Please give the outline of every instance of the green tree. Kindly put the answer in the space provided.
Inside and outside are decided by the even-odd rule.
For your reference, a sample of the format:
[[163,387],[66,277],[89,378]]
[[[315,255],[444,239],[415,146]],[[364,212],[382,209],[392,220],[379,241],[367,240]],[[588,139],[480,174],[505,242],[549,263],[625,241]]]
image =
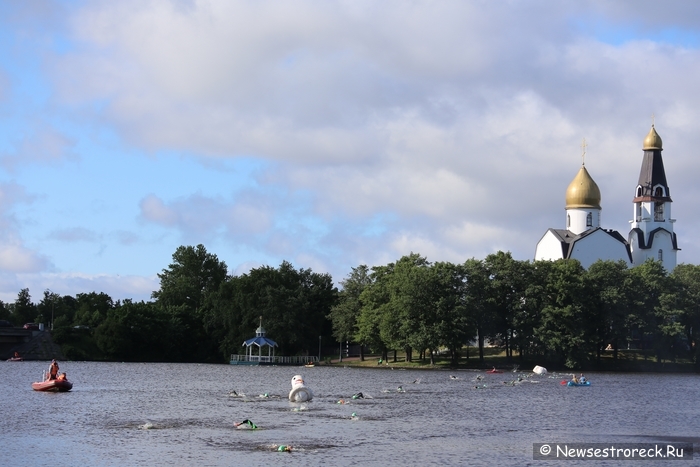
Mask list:
[[671,275],[674,285],[674,296],[676,307],[681,311],[680,322],[683,327],[685,335],[685,341],[684,345],[687,350],[689,356],[695,363],[698,368],[700,368],[700,354],[698,348],[700,344],[700,266],[688,264],[681,264],[676,267]]
[[230,278],[211,299],[211,321],[219,323],[225,330],[225,336],[219,341],[238,349],[245,339],[252,337],[261,317],[268,337],[276,341],[279,346],[278,352],[287,355],[303,354],[310,355],[315,353],[318,343],[318,336],[331,336],[331,324],[326,318],[337,299],[337,290],[333,285],[331,275],[315,273],[309,269],[296,270],[289,262],[283,261],[279,268],[265,266],[251,270],[248,274]]
[[657,362],[660,362],[672,342],[683,332],[680,324],[677,309],[669,308],[667,295],[672,292],[669,276],[661,263],[650,258],[642,264],[630,270],[635,293],[636,302],[634,308],[634,314],[630,315],[639,333],[642,350],[646,350],[651,345],[656,356]]
[[195,247],[189,246],[182,246],[178,247],[172,257],[173,261],[168,268],[163,270],[158,276],[160,280],[160,290],[152,292],[152,297],[160,304],[166,306],[172,305],[176,306],[185,305],[192,310],[197,310],[203,305],[207,294],[218,290],[220,285],[227,277],[227,266],[223,261],[219,261],[216,255],[207,252],[204,246],[200,244]]
[[684,344],[688,351],[688,355],[700,369],[700,355],[698,352],[698,344],[700,340],[700,266],[692,264],[679,264],[673,271],[671,277],[675,285],[674,293],[677,306],[682,311],[681,318],[681,322],[684,328],[685,336],[685,342]]
[[434,319],[435,311],[431,305],[431,289],[426,272],[430,265],[426,258],[414,253],[403,257],[396,262],[392,272],[388,277],[387,285],[389,293],[389,302],[381,320],[380,329],[382,339],[391,349],[404,349],[407,361],[412,361],[412,349],[424,350],[432,345],[438,338],[431,332]]
[[12,315],[9,308],[6,305],[1,299],[0,301],[0,319],[9,321],[12,319]]
[[488,304],[492,314],[495,334],[493,336],[499,339],[505,349],[508,359],[512,358],[512,345],[515,318],[523,304],[525,285],[523,277],[521,263],[513,259],[511,253],[499,251],[486,257],[484,263],[490,279],[489,283]]
[[541,325],[537,332],[547,349],[559,358],[567,367],[572,368],[579,366],[587,361],[591,352],[594,348],[596,342],[591,338],[590,321],[590,312],[591,308],[586,299],[588,293],[584,277],[585,271],[577,260],[555,260],[547,284],[546,295],[548,299],[543,308]]
[[135,303],[130,300],[126,300],[121,304],[108,311],[106,318],[95,330],[95,340],[98,347],[108,359],[123,361],[183,361],[178,347],[179,343],[177,339],[173,339],[173,333],[171,327],[171,315],[161,308],[153,303],[139,302]]
[[76,295],[76,308],[74,322],[77,325],[95,328],[101,324],[106,318],[108,313],[114,306],[114,301],[108,294],[101,292],[92,292],[88,293],[80,293]]
[[[339,292],[337,304],[332,307],[328,318],[332,321],[333,335],[339,343],[353,339],[357,328],[357,320],[361,311],[362,305],[360,297],[365,288],[371,284],[370,273],[369,268],[365,265],[361,265],[356,268],[353,268],[347,278],[341,281],[342,290]],[[360,344],[361,353],[360,358],[364,362],[364,345]]]
[[547,354],[547,349],[537,331],[542,326],[542,310],[549,301],[548,292],[548,283],[554,263],[550,261],[536,261],[532,263],[528,262],[523,264],[524,287],[522,303],[514,317],[513,322],[515,333],[513,344],[519,348],[521,360],[528,358],[532,359],[542,357]]
[[388,348],[381,331],[383,318],[391,312],[389,307],[390,297],[389,281],[395,265],[391,263],[385,266],[376,266],[371,268],[370,278],[371,282],[363,291],[360,296],[362,307],[357,320],[357,330],[354,340],[367,346],[375,352],[380,352],[383,360],[387,359]]
[[437,262],[432,265],[430,272],[435,293],[433,298],[436,315],[434,325],[434,332],[438,336],[440,344],[446,346],[450,351],[452,364],[457,365],[459,357],[459,350],[476,335],[476,330],[469,319],[465,303],[466,283],[464,269],[460,266],[447,262]]
[[597,342],[596,355],[598,361],[600,361],[601,351],[608,343],[612,344],[614,361],[618,359],[619,346],[629,334],[628,323],[627,319],[632,309],[634,295],[628,266],[623,260],[617,262],[609,261],[597,261],[590,266],[586,276],[589,283],[594,316],[592,322],[595,327],[593,335]]
[[222,361],[217,337],[221,338],[214,325],[217,321],[214,311],[204,306],[210,300],[209,296],[216,293],[227,278],[227,265],[213,254],[208,252],[202,244],[195,246],[179,246],[172,257],[174,261],[158,275],[160,282],[160,289],[151,294],[163,312],[167,313],[174,327],[173,340],[179,344],[173,351],[172,355],[178,361],[207,362]]
[[17,326],[21,326],[26,323],[34,322],[37,317],[37,309],[35,304],[31,300],[31,296],[28,287],[20,290],[16,299],[12,307],[12,322]]
[[480,363],[484,365],[484,345],[486,336],[492,331],[494,319],[487,304],[489,293],[489,273],[485,266],[483,261],[472,258],[466,261],[462,266],[466,284],[466,288],[463,299],[467,319],[475,329],[477,335]]

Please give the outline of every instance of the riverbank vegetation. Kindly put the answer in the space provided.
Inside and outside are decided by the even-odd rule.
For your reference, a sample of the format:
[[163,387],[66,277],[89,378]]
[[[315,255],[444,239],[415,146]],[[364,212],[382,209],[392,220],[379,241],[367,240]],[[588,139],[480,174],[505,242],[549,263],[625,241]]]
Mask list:
[[[149,302],[115,301],[105,293],[93,292],[64,297],[47,290],[38,304],[33,304],[28,288],[20,291],[15,303],[0,303],[0,317],[19,325],[29,322],[53,323],[53,336],[69,359],[133,361],[226,362],[231,353],[240,353],[242,341],[252,337],[261,320],[268,336],[279,343],[278,355],[316,355],[322,345],[324,355],[337,354],[338,342],[355,349],[361,363],[366,353],[376,353],[387,363],[397,350],[407,365],[469,366],[547,364],[563,368],[618,368],[635,355],[638,361],[699,366],[697,344],[700,327],[700,266],[681,264],[669,275],[658,262],[650,261],[631,269],[622,262],[597,262],[586,271],[576,260],[544,261],[519,261],[502,251],[480,260],[472,258],[461,264],[434,262],[414,253],[383,266],[353,268],[337,290],[330,275],[292,267],[286,260],[278,267],[263,266],[237,276],[229,276],[226,264],[201,246],[180,246],[173,255],[173,262],[159,274],[160,286]],[[495,348],[498,356],[488,355]]]

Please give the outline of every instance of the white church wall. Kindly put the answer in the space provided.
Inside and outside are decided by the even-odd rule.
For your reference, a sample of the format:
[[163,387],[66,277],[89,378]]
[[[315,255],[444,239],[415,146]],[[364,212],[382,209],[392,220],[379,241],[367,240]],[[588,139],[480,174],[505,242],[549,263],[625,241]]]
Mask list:
[[[600,210],[589,208],[570,208],[566,210],[567,216],[567,229],[577,235],[589,230],[600,226]],[[588,216],[590,214],[590,221],[589,223]]]
[[625,244],[617,240],[601,230],[593,233],[575,242],[570,257],[578,260],[584,268],[589,268],[596,260],[609,260],[613,261],[624,260],[631,267]]
[[644,249],[640,249],[634,236],[631,244],[633,257],[635,265],[639,265],[643,263],[648,259],[661,260],[664,267],[670,274],[676,266],[677,256],[676,252],[673,248],[673,241],[671,233],[665,230],[659,230],[654,233],[653,239],[648,239],[651,243],[651,248]]
[[548,231],[538,243],[536,249],[535,260],[553,260],[563,259],[561,242],[552,232]]

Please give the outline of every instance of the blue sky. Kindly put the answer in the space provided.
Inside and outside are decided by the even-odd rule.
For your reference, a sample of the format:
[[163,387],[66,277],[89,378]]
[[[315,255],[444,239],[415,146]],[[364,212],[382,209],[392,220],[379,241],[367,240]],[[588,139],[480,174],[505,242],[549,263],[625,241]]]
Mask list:
[[416,251],[430,260],[460,262],[501,250],[511,251],[516,259],[532,259],[537,241],[549,227],[564,228],[564,191],[579,169],[582,138],[589,144],[585,164],[602,191],[602,225],[627,235],[642,154],[641,145],[653,116],[665,146],[664,157],[680,247],[679,262],[700,263],[697,213],[699,158],[700,6],[693,2],[617,1],[332,2],[132,1],[38,1],[0,3],[0,300],[12,302],[25,286],[37,302],[46,288],[61,294],[102,291],[117,299],[148,300],[177,246],[203,244],[236,274],[288,260],[296,267],[331,273],[337,283],[359,264],[381,265]]

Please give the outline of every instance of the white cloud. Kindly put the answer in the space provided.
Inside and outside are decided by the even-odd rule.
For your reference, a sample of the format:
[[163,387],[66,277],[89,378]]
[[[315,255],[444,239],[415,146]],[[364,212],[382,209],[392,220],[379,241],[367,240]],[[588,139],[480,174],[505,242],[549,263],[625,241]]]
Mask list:
[[148,301],[152,292],[160,287],[159,278],[155,275],[146,277],[131,275],[124,276],[103,274],[63,273],[47,273],[43,274],[17,274],[10,279],[6,276],[0,275],[0,300],[7,302],[13,302],[17,297],[17,293],[22,288],[29,288],[34,302],[40,301],[41,291],[48,289],[60,295],[70,295],[74,296],[78,293],[102,292],[107,294],[114,300],[132,299],[138,301],[142,300]]
[[4,244],[0,246],[0,271],[9,271],[19,273],[36,272],[44,270],[47,266],[47,260],[32,250],[18,244]]
[[[700,261],[700,247],[689,241],[696,226],[695,212],[698,134],[700,51],[691,45],[698,28],[685,2],[529,2],[256,2],[154,1],[92,2],[54,13],[58,19],[68,15],[71,46],[61,53],[47,50],[44,65],[52,91],[46,106],[75,125],[91,122],[88,134],[79,139],[61,133],[50,118],[31,120],[38,130],[2,149],[6,168],[22,161],[53,166],[103,130],[133,151],[157,155],[163,165],[178,166],[174,154],[200,159],[214,171],[218,161],[239,157],[262,162],[245,187],[228,185],[181,192],[171,170],[172,186],[158,185],[138,195],[138,236],[131,225],[93,240],[115,240],[126,248],[158,236],[191,244],[203,243],[237,271],[286,258],[300,262],[297,267],[327,268],[339,280],[356,264],[382,264],[414,251],[434,260],[460,261],[502,249],[523,260],[533,257],[535,243],[548,227],[563,227],[564,191],[581,164],[581,138],[588,140],[587,167],[603,191],[603,225],[625,232],[641,161],[641,144],[654,114],[661,135],[681,247],[680,261]],[[63,240],[90,239],[90,231],[68,227],[58,231]],[[0,210],[0,222],[13,228],[19,240],[23,231],[12,211]],[[680,28],[684,40],[666,40],[671,29]]]

